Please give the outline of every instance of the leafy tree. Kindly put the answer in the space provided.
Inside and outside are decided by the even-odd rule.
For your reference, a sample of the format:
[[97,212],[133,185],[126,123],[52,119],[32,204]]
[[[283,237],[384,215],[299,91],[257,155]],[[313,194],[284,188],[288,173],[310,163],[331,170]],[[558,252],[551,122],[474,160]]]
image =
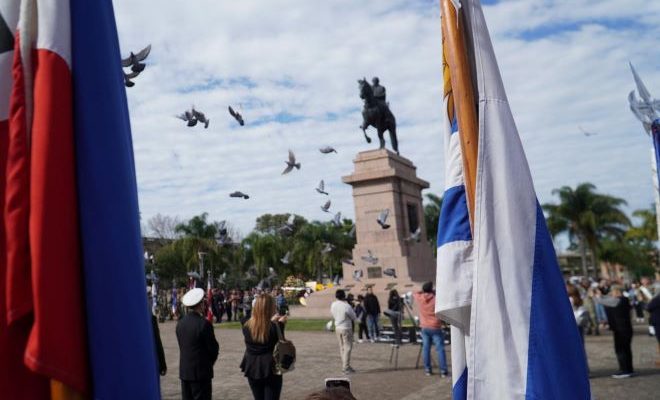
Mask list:
[[176,229],[181,222],[178,217],[173,217],[165,215],[159,213],[147,220],[147,224],[149,231],[149,233],[156,238],[163,239],[173,239],[178,238],[179,234]]
[[218,228],[217,223],[209,223],[207,220],[209,214],[205,212],[196,216],[195,216],[185,223],[179,223],[175,228],[175,232],[185,237],[189,237],[210,239],[214,239],[218,233]]
[[597,264],[599,245],[602,240],[620,240],[626,232],[626,228],[630,226],[630,221],[620,207],[626,205],[625,200],[612,196],[601,194],[595,192],[596,187],[590,183],[581,183],[574,189],[568,186],[553,190],[553,194],[559,196],[559,204],[544,204],[543,208],[546,213],[548,228],[553,237],[562,232],[566,232],[572,245],[576,245],[580,251],[583,273],[586,277],[588,274],[586,262],[587,248],[591,253],[592,266]]

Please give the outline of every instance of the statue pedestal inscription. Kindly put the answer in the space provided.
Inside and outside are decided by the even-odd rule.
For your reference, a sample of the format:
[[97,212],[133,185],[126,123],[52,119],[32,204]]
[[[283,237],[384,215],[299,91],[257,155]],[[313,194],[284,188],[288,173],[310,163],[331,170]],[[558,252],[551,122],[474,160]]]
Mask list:
[[[383,290],[383,286],[393,287],[402,292],[414,282],[435,281],[435,262],[431,248],[427,241],[423,209],[421,191],[429,187],[429,183],[416,176],[416,168],[410,160],[384,149],[360,152],[354,160],[354,173],[342,178],[343,182],[352,186],[355,209],[356,237],[357,243],[353,250],[353,264],[343,263],[344,284],[351,283],[357,286],[360,282],[355,278],[355,270],[362,270],[361,283],[377,285],[377,290]],[[389,208],[388,229],[383,229],[377,221],[379,214]],[[368,255],[370,251],[378,259],[376,263],[366,261],[362,258]],[[419,241],[408,239],[419,227],[421,231]],[[392,268],[396,273],[396,278],[382,274],[387,268]]]

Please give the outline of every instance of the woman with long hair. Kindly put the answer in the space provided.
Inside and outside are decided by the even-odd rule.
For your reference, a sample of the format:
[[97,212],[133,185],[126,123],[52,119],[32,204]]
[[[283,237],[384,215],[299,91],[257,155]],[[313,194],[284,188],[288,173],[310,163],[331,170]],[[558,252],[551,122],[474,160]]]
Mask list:
[[246,347],[245,353],[240,367],[247,379],[255,400],[279,400],[283,383],[282,376],[275,373],[274,366],[273,351],[278,341],[278,326],[283,332],[286,321],[286,316],[281,316],[277,314],[275,299],[271,295],[261,294],[256,297],[250,319],[243,320],[243,331]]

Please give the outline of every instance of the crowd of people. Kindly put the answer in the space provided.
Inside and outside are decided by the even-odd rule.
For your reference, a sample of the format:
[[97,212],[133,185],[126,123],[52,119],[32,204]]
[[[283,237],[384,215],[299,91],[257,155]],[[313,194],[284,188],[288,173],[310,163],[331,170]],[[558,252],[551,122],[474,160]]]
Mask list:
[[660,366],[660,282],[653,283],[649,277],[643,277],[638,281],[626,282],[603,279],[597,282],[586,278],[573,279],[567,282],[567,291],[574,313],[579,332],[583,340],[585,335],[600,335],[603,330],[611,330],[614,342],[614,347],[619,369],[612,377],[617,378],[628,378],[634,375],[633,358],[631,346],[633,337],[633,315],[636,323],[648,323],[648,334],[657,338],[658,354],[655,365]]
[[[179,374],[183,399],[211,399],[211,381],[213,377],[213,366],[218,357],[219,347],[211,322],[240,321],[245,344],[245,352],[240,366],[255,399],[279,399],[282,391],[282,370],[273,367],[276,363],[276,346],[282,342],[289,312],[288,303],[281,289],[224,290],[212,288],[210,297],[201,287],[186,291],[182,289],[171,291],[169,302],[165,300],[167,291],[159,291],[161,307],[170,307],[165,313],[172,319],[178,319],[176,334],[180,351]],[[656,336],[658,343],[656,366],[660,366],[660,282],[654,283],[648,278],[628,283],[603,279],[597,282],[586,278],[578,278],[567,281],[567,290],[580,336],[599,335],[608,329],[612,333],[619,370],[613,378],[627,378],[634,374],[631,344],[633,337],[633,323],[648,324],[648,334]],[[365,293],[355,297],[341,289],[337,290],[330,311],[338,343],[343,373],[348,375],[356,372],[351,365],[351,354],[356,334],[360,343],[372,343],[382,341],[383,328],[380,315],[389,317],[393,337],[389,342],[397,348],[402,342],[402,322],[406,303],[396,290],[390,290],[385,311],[370,286]],[[431,347],[435,345],[441,377],[449,374],[445,352],[445,325],[435,315],[435,293],[432,282],[425,282],[419,291],[410,294],[417,305],[417,315],[413,323],[421,333],[424,370],[426,375],[432,376]],[[158,329],[156,316],[152,320],[154,327],[156,350],[161,375],[166,374],[167,368]],[[334,387],[332,390],[316,393],[311,398],[353,398],[349,390]],[[335,393],[344,397],[325,397]]]

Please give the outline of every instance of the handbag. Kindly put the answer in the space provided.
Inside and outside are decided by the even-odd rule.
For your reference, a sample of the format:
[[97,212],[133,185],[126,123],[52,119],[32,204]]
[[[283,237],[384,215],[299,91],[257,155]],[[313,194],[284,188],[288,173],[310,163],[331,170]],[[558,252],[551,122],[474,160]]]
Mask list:
[[281,375],[287,372],[294,370],[296,358],[296,349],[294,345],[291,341],[285,339],[278,322],[275,324],[278,336],[278,341],[275,346],[273,351],[274,369],[274,373],[277,375]]

